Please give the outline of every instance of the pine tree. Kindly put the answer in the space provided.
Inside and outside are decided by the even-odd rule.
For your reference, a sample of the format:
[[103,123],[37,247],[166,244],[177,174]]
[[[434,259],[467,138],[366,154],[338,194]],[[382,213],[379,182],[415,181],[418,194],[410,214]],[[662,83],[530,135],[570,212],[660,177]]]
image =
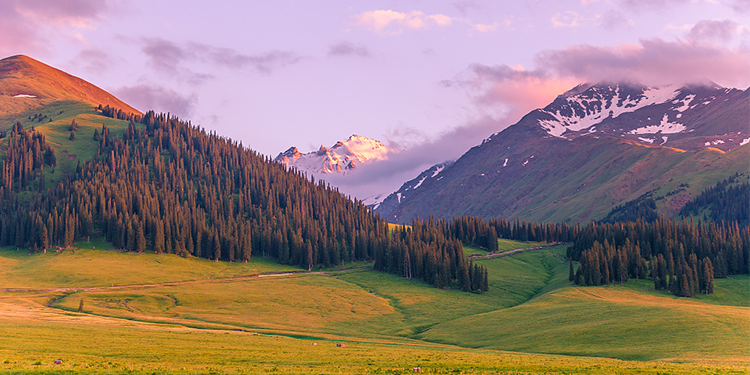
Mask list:
[[571,259],[569,262],[569,273],[568,280],[572,282],[573,280],[574,282],[574,277],[575,277],[574,273],[574,269],[573,264]]
[[141,225],[137,225],[136,228],[135,251],[139,253],[142,253],[146,248],[146,240],[143,229]]

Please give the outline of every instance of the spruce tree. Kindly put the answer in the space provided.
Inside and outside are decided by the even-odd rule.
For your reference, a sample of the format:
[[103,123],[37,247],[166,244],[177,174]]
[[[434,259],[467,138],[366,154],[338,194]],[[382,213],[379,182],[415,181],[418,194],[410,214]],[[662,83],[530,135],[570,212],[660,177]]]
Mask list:
[[574,274],[574,270],[572,260],[570,260],[569,263],[569,273],[568,280],[572,282],[574,279],[575,275]]

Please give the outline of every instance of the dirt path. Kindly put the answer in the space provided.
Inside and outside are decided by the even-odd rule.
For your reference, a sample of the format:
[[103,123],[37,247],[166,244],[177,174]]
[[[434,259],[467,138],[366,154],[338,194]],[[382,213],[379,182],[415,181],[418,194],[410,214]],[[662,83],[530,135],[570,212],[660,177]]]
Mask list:
[[[100,291],[117,290],[139,288],[146,288],[168,286],[174,286],[195,284],[228,282],[246,279],[272,277],[281,277],[297,275],[320,275],[332,273],[338,273],[358,270],[357,266],[344,269],[312,272],[302,271],[304,270],[295,271],[253,274],[221,278],[178,281],[144,284],[134,284],[115,286],[77,287],[55,288],[11,288],[3,289],[3,292],[40,293],[63,293],[87,291]],[[0,298],[5,297],[14,297],[12,296],[0,296]]]
[[506,257],[511,255],[528,251],[549,248],[562,245],[562,243],[556,243],[549,245],[525,248],[519,248],[500,252],[496,252],[490,253],[486,255],[478,255],[474,254],[468,256],[468,258],[475,259],[488,259]]

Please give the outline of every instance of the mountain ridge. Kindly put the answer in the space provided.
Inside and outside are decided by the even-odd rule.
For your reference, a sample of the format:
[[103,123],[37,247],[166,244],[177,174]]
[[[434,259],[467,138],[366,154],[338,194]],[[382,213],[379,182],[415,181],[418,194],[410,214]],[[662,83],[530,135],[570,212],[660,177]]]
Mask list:
[[[465,215],[508,217],[550,221],[586,221],[602,217],[611,208],[650,191],[664,198],[659,202],[660,212],[672,218],[684,202],[709,186],[747,168],[750,116],[745,109],[750,107],[749,91],[708,86],[668,86],[655,89],[633,84],[619,86],[599,85],[581,85],[559,96],[547,106],[530,112],[515,124],[491,136],[478,146],[473,147],[441,174],[441,181],[428,181],[412,192],[410,199],[401,203],[386,217],[392,222],[409,222],[413,217],[432,214],[442,218]],[[668,196],[680,183],[690,187]]]

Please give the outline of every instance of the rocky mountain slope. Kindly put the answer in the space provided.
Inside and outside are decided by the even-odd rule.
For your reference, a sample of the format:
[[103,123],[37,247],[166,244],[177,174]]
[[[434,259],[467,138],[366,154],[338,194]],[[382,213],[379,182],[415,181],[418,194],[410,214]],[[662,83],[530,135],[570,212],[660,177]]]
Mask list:
[[561,95],[547,107],[530,112],[514,125],[492,136],[466,153],[452,165],[440,173],[441,179],[427,180],[411,192],[409,199],[401,202],[387,214],[379,206],[376,210],[393,222],[407,222],[417,215],[423,217],[432,214],[438,217],[469,215],[519,217],[531,220],[559,221],[563,220],[582,221],[601,218],[614,206],[648,193],[657,198],[659,213],[672,217],[683,205],[703,189],[734,174],[748,170],[750,134],[750,90],[726,89],[713,84],[683,86],[647,87],[642,85],[601,83],[581,85]]
[[425,181],[432,180],[438,180],[443,177],[438,175],[447,167],[453,164],[452,160],[434,165],[418,175],[417,177],[404,183],[398,190],[380,199],[377,198],[370,201],[366,200],[363,202],[382,216],[387,216],[402,202],[409,198],[412,192],[420,187]]

